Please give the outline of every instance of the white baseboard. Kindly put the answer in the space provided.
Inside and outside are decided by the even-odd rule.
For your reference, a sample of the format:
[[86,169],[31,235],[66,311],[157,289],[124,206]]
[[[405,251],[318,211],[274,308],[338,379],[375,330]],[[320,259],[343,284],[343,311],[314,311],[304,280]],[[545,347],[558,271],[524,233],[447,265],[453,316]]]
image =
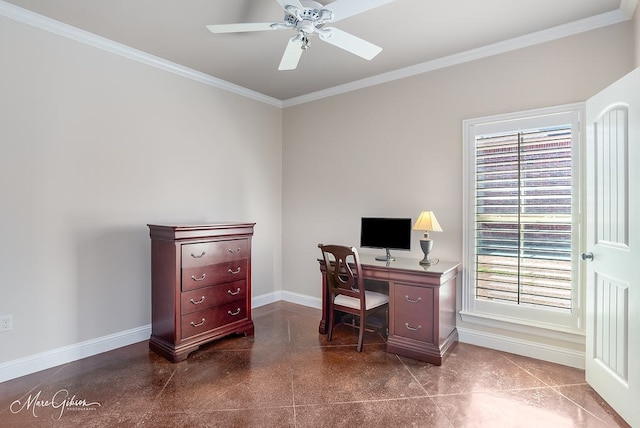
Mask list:
[[284,301],[318,309],[321,309],[322,299],[298,293],[287,291],[283,291],[281,290],[252,298],[252,308],[260,307],[262,306],[280,301]]
[[[121,332],[18,359],[0,364],[0,383],[9,380],[108,351],[149,339],[151,332],[151,325],[146,325]],[[508,337],[458,327],[459,341],[471,344],[583,369],[585,364],[585,353],[581,352]],[[252,298],[252,307],[258,307],[277,302],[282,300],[321,310],[322,299],[315,297],[287,291],[277,291]]]
[[488,348],[551,362],[581,369],[585,369],[585,353],[583,352],[515,338],[458,327],[459,342],[467,343]]
[[258,296],[253,296],[251,304],[252,308],[260,307],[269,304],[277,302],[284,299],[281,298],[283,291],[276,291]]
[[289,302],[294,303],[313,308],[318,309],[322,309],[322,299],[298,293],[283,291],[282,294],[282,300]]
[[[75,344],[59,348],[0,364],[0,383],[6,381],[88,357],[143,341],[148,340],[151,334],[151,324]],[[281,300],[315,308],[321,308],[321,299],[308,296],[302,294],[284,291],[277,291],[252,298],[252,307],[258,307],[277,302]]]
[[40,353],[0,364],[0,382],[16,378],[88,357],[149,339],[151,332],[151,326],[150,324],[121,332]]

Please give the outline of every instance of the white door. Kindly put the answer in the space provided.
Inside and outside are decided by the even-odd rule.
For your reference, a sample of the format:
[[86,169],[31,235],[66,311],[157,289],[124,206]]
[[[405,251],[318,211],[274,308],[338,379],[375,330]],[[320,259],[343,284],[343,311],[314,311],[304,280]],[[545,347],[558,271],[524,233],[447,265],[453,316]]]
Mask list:
[[586,380],[630,425],[640,427],[640,175],[640,68],[632,72],[587,101],[586,111],[587,138],[586,175],[587,186],[586,213],[586,240],[583,258],[586,269]]

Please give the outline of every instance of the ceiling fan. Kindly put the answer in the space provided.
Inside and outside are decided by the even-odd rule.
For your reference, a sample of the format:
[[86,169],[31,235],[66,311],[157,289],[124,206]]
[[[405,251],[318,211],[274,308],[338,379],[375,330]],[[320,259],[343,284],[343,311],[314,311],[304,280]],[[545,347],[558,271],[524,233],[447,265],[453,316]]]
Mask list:
[[372,59],[380,52],[382,48],[344,31],[331,27],[325,27],[325,24],[335,22],[380,6],[393,1],[394,0],[336,0],[324,6],[316,1],[308,0],[276,0],[285,11],[284,22],[244,23],[213,25],[206,25],[212,33],[223,33],[246,32],[291,29],[298,33],[289,40],[278,68],[280,70],[291,70],[296,68],[303,52],[309,49],[309,39],[315,32],[321,40],[368,60]]

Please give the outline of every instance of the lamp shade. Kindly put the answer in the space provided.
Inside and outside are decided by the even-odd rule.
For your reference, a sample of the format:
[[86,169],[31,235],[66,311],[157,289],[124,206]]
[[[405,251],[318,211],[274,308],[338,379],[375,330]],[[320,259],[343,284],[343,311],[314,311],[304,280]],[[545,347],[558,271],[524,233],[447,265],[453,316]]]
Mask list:
[[442,229],[436,218],[435,214],[431,211],[423,211],[418,218],[413,226],[413,230],[428,231],[437,231],[441,232]]

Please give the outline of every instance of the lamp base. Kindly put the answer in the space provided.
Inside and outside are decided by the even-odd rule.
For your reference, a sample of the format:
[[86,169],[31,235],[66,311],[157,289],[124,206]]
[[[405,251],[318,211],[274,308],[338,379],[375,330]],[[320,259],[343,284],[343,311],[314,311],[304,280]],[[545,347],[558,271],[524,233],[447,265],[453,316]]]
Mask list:
[[421,239],[420,241],[420,245],[422,250],[424,254],[424,258],[419,262],[422,265],[429,265],[433,264],[433,260],[429,259],[429,254],[431,250],[433,247],[433,240],[427,238],[425,239]]

